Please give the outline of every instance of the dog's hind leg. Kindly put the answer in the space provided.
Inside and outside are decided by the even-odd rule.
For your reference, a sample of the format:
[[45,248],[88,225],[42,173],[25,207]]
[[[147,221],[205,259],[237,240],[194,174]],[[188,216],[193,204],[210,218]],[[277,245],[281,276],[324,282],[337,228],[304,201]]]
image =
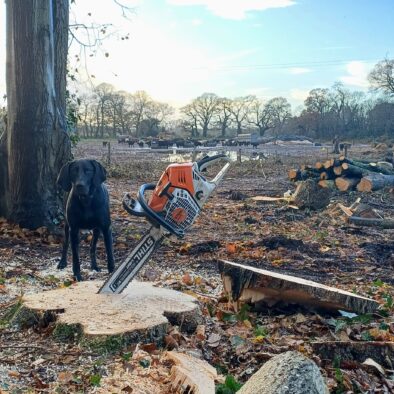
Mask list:
[[61,259],[57,267],[59,269],[64,269],[67,265],[67,255],[69,244],[69,239],[70,233],[68,224],[65,221],[64,230],[64,239],[62,253]]
[[79,251],[79,230],[80,229],[71,227],[70,230],[70,236],[72,253],[73,261],[73,274],[76,280],[78,281],[82,281],[82,277],[80,272]]
[[112,230],[110,225],[109,227],[103,230],[103,233],[105,246],[107,257],[107,262],[108,272],[110,273],[114,271],[114,264],[113,249]]
[[96,259],[96,249],[97,243],[100,233],[100,229],[98,228],[94,228],[93,230],[93,234],[90,246],[90,247],[91,269],[96,271],[99,272],[102,270],[98,267]]

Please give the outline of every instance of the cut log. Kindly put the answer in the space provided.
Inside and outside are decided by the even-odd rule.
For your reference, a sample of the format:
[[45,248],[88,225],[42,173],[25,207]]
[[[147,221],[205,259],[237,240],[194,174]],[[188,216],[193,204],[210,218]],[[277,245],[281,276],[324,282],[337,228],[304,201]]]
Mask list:
[[394,170],[385,168],[385,167],[377,165],[376,163],[365,163],[361,161],[357,160],[345,159],[344,162],[368,171],[379,173],[386,175],[394,175]]
[[374,300],[345,291],[293,276],[280,274],[223,260],[219,261],[219,270],[221,274],[225,291],[229,296],[230,301],[238,309],[242,303],[248,302],[257,303],[265,303],[272,305],[280,301],[288,303],[296,303],[324,309],[353,311],[357,313],[367,313],[376,310],[379,304]]
[[300,171],[301,170],[294,169],[290,169],[288,173],[288,176],[290,180],[296,180],[299,175]]
[[357,187],[357,190],[363,192],[368,192],[378,190],[383,188],[387,186],[394,186],[394,175],[374,174],[370,174],[370,175],[363,177]]
[[288,351],[272,358],[263,365],[243,386],[237,393],[242,394],[328,394],[329,391],[324,379],[317,365],[311,360],[307,358],[301,353],[294,351]]
[[320,174],[320,180],[327,180],[329,179],[329,175],[327,171],[322,171]]
[[298,181],[305,180],[311,178],[319,178],[319,173],[317,170],[313,169],[307,169],[303,170],[291,169],[288,173],[289,179],[293,181]]
[[338,158],[335,158],[331,159],[332,168],[333,167],[339,167],[341,166],[341,162]]
[[205,361],[184,353],[180,353],[171,351],[165,353],[165,359],[174,363],[171,369],[172,393],[179,393],[202,394],[215,394],[215,380],[218,376],[215,368]]
[[324,162],[324,167],[326,170],[331,168],[333,166],[333,162],[332,159],[330,159]]
[[315,210],[319,209],[324,208],[328,205],[330,200],[331,194],[328,189],[320,187],[317,181],[312,179],[307,180],[299,183],[294,193],[291,198],[292,203],[296,206],[300,208],[307,208]]
[[343,170],[342,166],[337,166],[333,168],[333,171],[336,176],[340,176],[341,175]]
[[23,306],[19,315],[16,320],[22,324],[28,322],[41,322],[45,316],[51,315],[56,324],[54,334],[59,336],[66,331],[70,336],[75,334],[88,341],[103,337],[112,337],[117,336],[122,342],[127,343],[141,341],[160,342],[166,333],[169,322],[174,325],[178,325],[185,331],[193,332],[201,320],[201,312],[194,297],[173,290],[155,287],[151,283],[134,281],[128,286],[122,294],[96,294],[102,283],[98,281],[87,281],[65,288],[57,289],[23,296],[22,302]]
[[386,368],[390,369],[394,369],[394,342],[389,342],[365,341],[360,342],[340,341],[333,341],[329,342],[312,342],[312,347],[315,353],[324,359],[332,361],[337,356],[341,361],[352,360],[362,363],[368,358],[370,358],[377,362]]
[[321,170],[325,168],[324,167],[323,163],[319,162],[316,162],[315,167],[317,170]]
[[332,190],[336,189],[335,183],[334,180],[320,180],[318,183],[319,186],[323,188],[327,188]]
[[377,227],[385,229],[394,229],[394,219],[386,219],[366,218],[354,216],[353,216],[349,218],[349,222],[355,225],[360,226],[373,227]]
[[367,170],[349,163],[345,163],[342,163],[341,168],[342,166],[343,172],[344,174],[350,177],[356,177],[360,178],[364,176],[368,175],[372,172],[368,170]]
[[347,191],[355,189],[356,185],[358,184],[360,180],[359,178],[339,177],[335,179],[335,184],[338,190],[343,191]]

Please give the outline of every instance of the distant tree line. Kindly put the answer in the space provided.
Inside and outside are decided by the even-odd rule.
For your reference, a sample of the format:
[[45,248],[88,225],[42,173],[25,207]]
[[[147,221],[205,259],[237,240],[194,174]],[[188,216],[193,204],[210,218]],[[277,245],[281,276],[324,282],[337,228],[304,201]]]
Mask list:
[[145,91],[138,91],[132,94],[124,91],[116,91],[112,85],[103,83],[90,92],[79,97],[77,105],[79,114],[78,131],[81,136],[101,138],[105,136],[132,135],[137,137],[156,136],[162,131],[173,131],[186,133],[191,137],[199,138],[218,137],[225,138],[247,132],[256,132],[262,137],[268,134],[275,136],[283,134],[303,135],[318,139],[332,139],[336,134],[341,138],[385,137],[394,138],[394,60],[386,59],[375,65],[368,77],[371,89],[367,92],[351,91],[338,82],[330,88],[317,88],[310,91],[301,109],[297,109],[297,114],[292,113],[291,104],[283,97],[277,97],[264,101],[252,95],[233,98],[221,97],[213,93],[204,93],[180,109],[178,117],[174,117],[175,110],[168,104],[155,101]]
[[170,105],[153,100],[145,91],[138,91],[132,94],[124,91],[116,91],[112,85],[106,83],[102,83],[93,89],[90,93],[86,93],[75,98],[73,105],[77,108],[78,114],[77,130],[80,136],[90,138],[116,137],[118,135],[134,135],[138,137],[157,135],[167,123],[174,110]]

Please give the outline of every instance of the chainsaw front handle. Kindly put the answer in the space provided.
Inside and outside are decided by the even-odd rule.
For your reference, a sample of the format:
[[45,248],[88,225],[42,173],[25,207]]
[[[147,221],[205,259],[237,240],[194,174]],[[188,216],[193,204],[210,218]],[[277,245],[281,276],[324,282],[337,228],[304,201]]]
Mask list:
[[210,156],[206,156],[200,160],[196,162],[198,167],[199,172],[203,171],[207,168],[211,166],[221,160],[225,160],[229,162],[230,160],[228,156],[224,154],[216,154],[218,155]]
[[152,221],[153,224],[159,225],[166,229],[166,230],[180,238],[184,237],[184,231],[177,229],[173,227],[168,223],[158,214],[149,206],[145,198],[145,192],[148,190],[154,190],[156,186],[155,184],[144,184],[139,189],[137,198],[140,205],[143,211],[145,211],[145,215],[148,219]]

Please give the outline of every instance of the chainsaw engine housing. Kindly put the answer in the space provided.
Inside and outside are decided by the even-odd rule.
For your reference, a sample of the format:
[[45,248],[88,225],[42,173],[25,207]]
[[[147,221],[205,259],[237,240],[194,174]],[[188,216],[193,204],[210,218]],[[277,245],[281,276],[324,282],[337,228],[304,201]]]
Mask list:
[[182,163],[180,164],[170,164],[162,175],[148,202],[150,208],[164,218],[165,221],[178,230],[184,230],[191,226],[196,218],[199,214],[202,206],[208,197],[214,187],[199,173],[197,163]]

